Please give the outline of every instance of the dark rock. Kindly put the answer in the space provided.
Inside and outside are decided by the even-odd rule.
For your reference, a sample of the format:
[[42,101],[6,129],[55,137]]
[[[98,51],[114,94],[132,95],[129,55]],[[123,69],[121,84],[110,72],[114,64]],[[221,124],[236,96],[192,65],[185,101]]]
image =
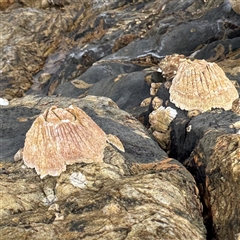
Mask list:
[[0,112],[0,126],[1,124],[0,135],[1,148],[0,155],[0,161],[4,160],[5,161],[13,161],[13,157],[16,152],[22,147],[25,139],[25,133],[27,132],[33,121],[39,114],[40,110],[33,108],[29,108],[22,106],[18,106],[14,107],[1,107]]
[[193,174],[196,180],[200,190],[204,204],[205,210],[205,221],[213,225],[215,235],[215,239],[238,239],[240,229],[239,220],[239,191],[237,190],[239,186],[239,175],[240,145],[240,134],[225,134],[225,132],[221,130],[215,130],[213,129],[204,135],[190,157],[185,163],[188,168]]
[[171,124],[172,131],[171,132],[171,143],[172,143],[171,147],[170,156],[176,158],[182,162],[187,158],[188,158],[191,153],[205,134],[211,130],[220,130],[226,134],[235,134],[238,130],[231,127],[232,124],[240,120],[240,116],[230,111],[215,110],[203,113],[197,116],[192,119],[186,118],[188,117],[182,118],[175,118]]

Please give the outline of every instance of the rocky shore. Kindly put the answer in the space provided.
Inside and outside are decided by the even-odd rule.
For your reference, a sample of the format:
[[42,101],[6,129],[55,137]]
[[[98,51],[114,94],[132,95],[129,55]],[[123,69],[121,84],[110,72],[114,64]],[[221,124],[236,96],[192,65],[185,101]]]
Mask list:
[[[0,162],[0,187],[1,191],[0,212],[1,221],[0,228],[1,239],[160,239],[205,239],[209,240],[240,239],[240,198],[239,193],[240,171],[240,101],[237,97],[233,104],[223,104],[240,93],[240,16],[234,1],[165,1],[145,0],[141,1],[109,0],[74,1],[62,0],[51,1],[1,0],[0,4],[1,30],[2,34],[0,64]],[[19,148],[23,148],[27,133],[36,118],[46,110],[54,106],[65,109],[70,105],[82,109],[103,131],[106,135],[110,134],[120,140],[123,150],[110,142],[104,143],[103,157],[100,162],[79,162],[67,165],[65,170],[58,176],[39,177],[34,168],[28,168]],[[203,58],[210,63],[215,63],[222,69],[229,81],[225,83],[222,77],[210,78],[215,81],[210,92],[201,99],[200,87],[183,82],[184,95],[183,102],[179,104],[174,95],[179,90],[174,83],[178,69],[178,65],[185,60],[188,66]],[[223,105],[210,107],[211,95],[221,98]],[[184,102],[185,97],[197,95],[196,99]],[[166,59],[166,55],[173,56],[173,65]],[[189,107],[188,102],[195,103],[196,109]],[[199,67],[191,71],[197,76]],[[208,70],[216,65],[206,65]],[[180,74],[176,78],[185,76]]]

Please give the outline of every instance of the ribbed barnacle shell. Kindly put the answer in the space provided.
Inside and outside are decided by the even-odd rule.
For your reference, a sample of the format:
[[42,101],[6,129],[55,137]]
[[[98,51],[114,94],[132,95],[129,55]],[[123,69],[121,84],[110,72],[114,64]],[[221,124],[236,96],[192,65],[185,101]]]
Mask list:
[[23,153],[24,164],[31,168],[35,168],[40,177],[42,178],[47,175],[56,176],[60,175],[64,171],[66,170],[66,165],[73,164],[77,162],[83,162],[87,163],[96,162],[103,162],[103,152],[106,145],[106,135],[102,129],[82,110],[74,106],[64,109],[53,106],[42,114],[38,116],[27,133]]
[[236,13],[240,14],[240,1],[238,0],[229,0],[230,5],[231,3],[232,8]]
[[232,111],[235,113],[240,115],[240,98],[238,98],[234,100],[232,104]]
[[159,64],[160,71],[161,71],[164,78],[166,78],[166,80],[172,79],[175,76],[180,63],[183,61],[187,60],[186,59],[184,55],[174,54],[172,55],[167,55],[164,59],[163,58]]
[[177,115],[177,111],[174,109],[170,107],[165,108],[162,106],[156,110],[152,112],[151,113],[149,116],[149,123],[151,124],[151,128],[157,131],[165,133],[168,129],[171,122],[176,116]]
[[174,103],[178,107],[184,110],[193,110],[195,109],[204,112],[213,108],[222,108],[229,111],[232,107],[232,102],[238,97],[238,93],[236,89],[230,80],[226,76],[223,70],[215,63],[211,63],[204,60],[186,60],[180,64],[176,75],[172,81],[172,84],[170,88],[170,101]]

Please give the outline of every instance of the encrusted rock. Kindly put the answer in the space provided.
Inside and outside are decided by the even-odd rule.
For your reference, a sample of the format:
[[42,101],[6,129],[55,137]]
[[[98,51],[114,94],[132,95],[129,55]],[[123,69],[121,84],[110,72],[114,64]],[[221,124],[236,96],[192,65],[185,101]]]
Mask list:
[[[47,110],[47,120],[41,115],[45,123],[43,129],[50,124],[55,127],[62,122],[68,124],[74,124],[74,120],[78,121],[87,128],[83,117],[79,118],[68,109],[69,103],[84,110],[103,129],[105,133],[118,135],[125,147],[125,153],[107,144],[104,150],[104,161],[99,164],[78,163],[67,166],[66,170],[58,177],[47,176],[43,180],[39,178],[34,170],[26,167],[22,161],[1,164],[0,185],[1,198],[0,213],[1,240],[14,239],[43,239],[48,240],[57,239],[61,240],[70,239],[113,239],[117,240],[126,239],[184,239],[189,238],[202,240],[206,239],[206,231],[201,213],[202,209],[194,179],[184,167],[178,161],[168,158],[167,154],[160,148],[143,125],[127,112],[120,110],[109,98],[89,96],[79,99],[56,97],[35,97],[30,95],[21,99],[16,99],[6,108],[10,108],[8,113],[4,107],[0,109],[4,119],[16,119],[9,122],[7,126],[3,125],[3,129],[8,136],[7,127],[12,129],[14,138],[17,134],[24,135],[28,129],[21,127],[27,123],[31,126],[31,122],[16,122],[19,113],[22,118],[32,119],[39,115],[37,109],[42,112],[51,106],[57,105],[62,108],[52,108],[51,112]],[[109,141],[121,148],[116,139],[112,137]],[[5,141],[15,144],[16,138]],[[30,115],[28,109],[35,110]]]
[[224,134],[220,131],[213,130],[206,133],[195,150],[193,151],[191,159],[191,169],[194,169],[194,174],[197,180],[198,185],[203,197],[206,208],[208,208],[209,215],[206,219],[210,217],[216,232],[216,239],[237,239],[235,236],[239,234],[240,230],[239,220],[240,218],[239,214],[235,214],[239,211],[240,202],[239,193],[240,171],[240,136],[237,134]]

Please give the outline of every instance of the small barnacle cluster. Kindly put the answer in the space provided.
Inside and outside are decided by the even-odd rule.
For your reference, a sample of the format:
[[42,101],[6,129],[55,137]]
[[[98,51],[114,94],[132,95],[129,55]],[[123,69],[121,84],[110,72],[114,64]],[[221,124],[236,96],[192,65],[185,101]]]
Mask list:
[[65,109],[53,106],[35,119],[35,120],[28,132],[27,131],[23,152],[23,160],[26,165],[31,168],[35,168],[40,177],[42,178],[47,175],[56,176],[60,175],[64,171],[66,170],[66,165],[70,165],[79,162],[91,163],[92,162],[103,162],[103,152],[106,145],[107,136],[101,128],[82,110],[76,107],[72,106]]
[[151,96],[155,96],[158,90],[161,85],[161,83],[151,83],[150,94]]

